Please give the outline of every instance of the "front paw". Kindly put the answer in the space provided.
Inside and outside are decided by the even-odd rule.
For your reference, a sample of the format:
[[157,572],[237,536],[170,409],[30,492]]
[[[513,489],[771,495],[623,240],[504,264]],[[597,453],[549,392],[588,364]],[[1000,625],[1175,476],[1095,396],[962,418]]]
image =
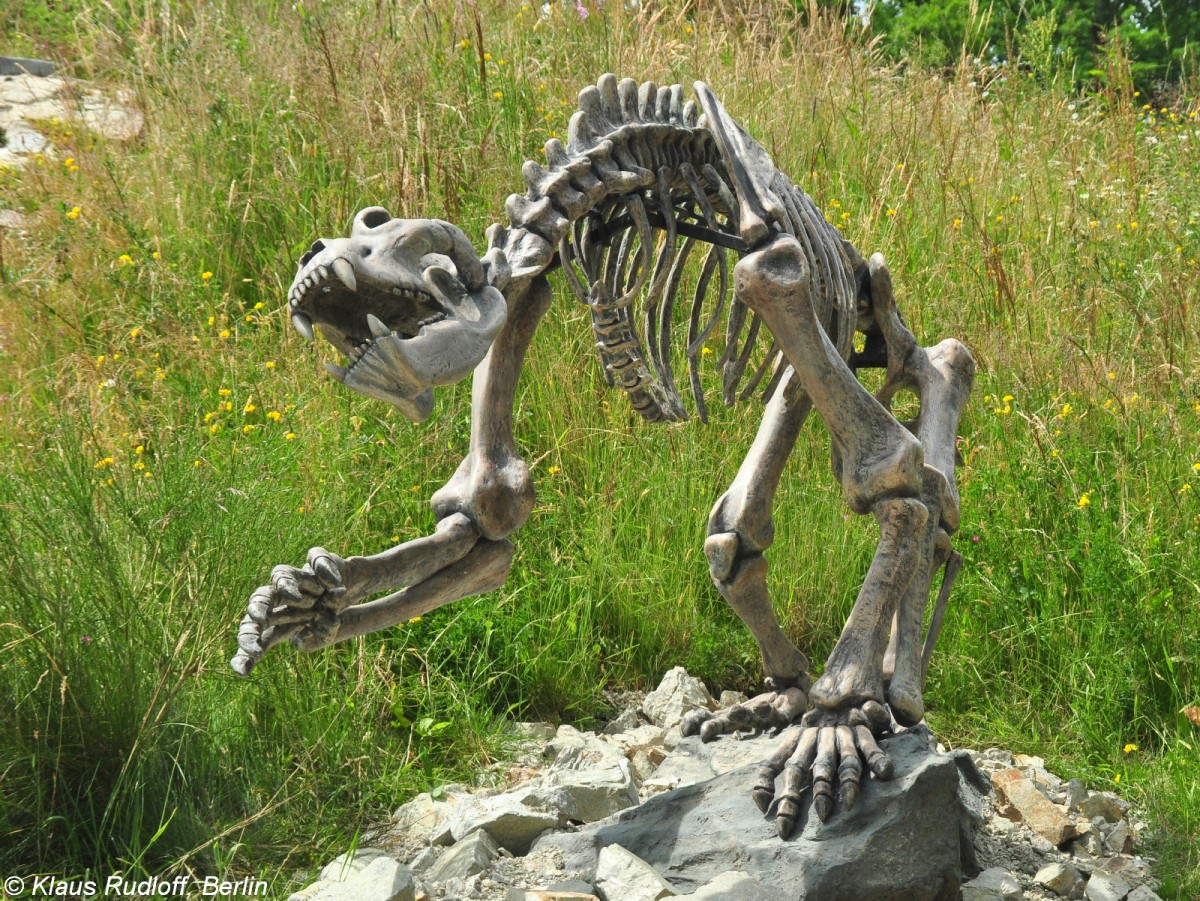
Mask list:
[[247,675],[273,645],[288,639],[301,650],[314,650],[336,641],[339,622],[338,615],[346,605],[345,560],[319,546],[309,550],[307,563],[301,568],[281,564],[273,569],[270,584],[258,588],[252,594],[238,632],[239,650],[231,662],[232,668],[241,675]]

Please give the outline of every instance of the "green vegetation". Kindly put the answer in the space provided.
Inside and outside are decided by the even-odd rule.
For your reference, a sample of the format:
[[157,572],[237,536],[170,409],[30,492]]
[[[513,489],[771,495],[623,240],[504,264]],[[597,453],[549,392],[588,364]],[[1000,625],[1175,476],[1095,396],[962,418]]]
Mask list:
[[[415,790],[470,773],[495,755],[503,716],[590,721],[603,714],[603,688],[650,685],[679,662],[717,688],[753,688],[760,675],[752,641],[709,584],[701,548],[707,514],[751,441],[761,408],[714,409],[712,426],[647,427],[598,373],[586,314],[564,288],[534,344],[517,399],[518,438],[533,463],[539,501],[504,589],[311,657],[278,648],[247,681],[227,668],[246,599],[277,562],[299,562],[314,543],[345,553],[374,551],[432,528],[427,502],[466,450],[469,386],[441,392],[432,421],[417,428],[383,405],[353,396],[320,373],[330,348],[301,342],[280,310],[299,253],[317,235],[343,234],[355,210],[371,204],[454,220],[478,243],[548,136],[564,134],[576,91],[604,71],[664,82],[702,77],[855,243],[888,256],[909,324],[927,343],[957,335],[971,346],[981,369],[962,427],[964,521],[957,544],[967,558],[932,667],[930,724],[948,745],[1001,745],[1044,756],[1057,772],[1123,791],[1151,818],[1166,898],[1200,896],[1200,450],[1200,131],[1195,84],[1182,82],[1172,103],[1146,107],[1120,50],[1107,55],[1096,91],[1074,93],[1021,67],[889,68],[877,47],[838,23],[764,6],[585,7],[494,4],[187,0],[104,5],[103,14],[27,3],[52,43],[27,42],[136,95],[148,125],[138,144],[120,149],[59,125],[56,154],[0,174],[0,203],[27,216],[27,235],[0,230],[0,540],[0,871],[72,874],[199,872],[268,877],[279,897]],[[801,645],[822,661],[840,629],[875,545],[871,521],[849,517],[830,474],[823,428],[816,422],[797,448],[779,498],[771,578],[780,616]],[[7,27],[31,34],[20,11]]]
[[914,56],[926,64],[954,67],[963,51],[989,60],[1011,60],[1020,68],[1043,75],[1053,73],[1089,83],[1106,78],[1106,59],[1111,53],[1123,51],[1132,57],[1132,73],[1139,88],[1173,92],[1175,82],[1195,72],[1200,31],[1200,9],[1190,0],[1000,0],[984,4],[971,0],[880,0],[870,8],[870,25],[896,57]]

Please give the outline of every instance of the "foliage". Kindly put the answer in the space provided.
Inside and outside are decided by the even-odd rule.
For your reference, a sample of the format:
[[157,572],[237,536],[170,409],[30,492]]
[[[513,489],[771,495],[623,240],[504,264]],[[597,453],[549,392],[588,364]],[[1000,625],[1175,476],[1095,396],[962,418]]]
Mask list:
[[872,31],[885,36],[886,47],[896,56],[909,56],[924,63],[939,66],[956,66],[961,51],[989,60],[1010,61],[1020,56],[1028,62],[1030,43],[1041,44],[1050,51],[1040,68],[1048,73],[1050,66],[1070,79],[1099,78],[1106,73],[1106,59],[1118,45],[1133,61],[1133,79],[1140,88],[1160,90],[1164,83],[1178,81],[1193,74],[1200,35],[1200,9],[1190,0],[1150,0],[1144,3],[1125,0],[1002,0],[989,4],[971,0],[881,0],[869,8]]
[[[1200,894],[1197,731],[1184,712],[1199,705],[1200,373],[1200,131],[1193,97],[1145,110],[1115,49],[1097,92],[1080,94],[986,60],[943,73],[886,65],[871,45],[820,14],[803,21],[778,8],[627,9],[623,4],[539,6],[200,0],[131,6],[118,22],[85,15],[60,52],[134,90],[150,124],[140,143],[119,148],[64,126],[54,153],[0,174],[0,204],[25,214],[26,231],[0,231],[0,467],[0,703],[8,713],[0,742],[0,870],[70,874],[199,872],[262,876],[283,896],[413,792],[473,773],[499,753],[504,719],[535,716],[587,724],[604,713],[603,689],[649,686],[680,661],[716,688],[753,688],[760,676],[753,642],[709,584],[701,551],[706,517],[751,442],[761,408],[714,409],[712,426],[645,427],[601,379],[585,312],[564,288],[532,347],[516,404],[517,439],[532,463],[539,499],[505,588],[311,657],[277,648],[249,681],[227,668],[244,601],[277,562],[299,562],[312,544],[369,553],[432,528],[427,502],[467,448],[469,385],[441,392],[435,417],[419,428],[319,374],[330,348],[300,342],[280,309],[298,254],[317,235],[342,234],[355,210],[381,201],[395,213],[453,218],[477,241],[546,139],[564,133],[577,89],[607,69],[661,82],[702,77],[858,247],[888,256],[908,321],[924,340],[961,336],[981,366],[962,429],[964,518],[958,545],[967,555],[929,681],[930,723],[947,744],[1000,744],[1045,756],[1056,771],[1126,792],[1153,821],[1167,898]],[[824,428],[814,422],[797,447],[778,499],[770,581],[781,620],[817,662],[831,649],[875,546],[871,523],[850,517],[830,477]]]

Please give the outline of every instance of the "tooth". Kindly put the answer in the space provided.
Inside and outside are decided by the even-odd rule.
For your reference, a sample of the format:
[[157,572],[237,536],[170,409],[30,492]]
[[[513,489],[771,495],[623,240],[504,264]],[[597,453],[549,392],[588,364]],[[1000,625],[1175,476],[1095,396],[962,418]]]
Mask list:
[[294,311],[291,316],[291,320],[293,325],[300,334],[307,340],[313,340],[314,334],[312,325],[307,316],[299,311]]
[[382,321],[372,314],[367,314],[367,322],[372,334],[376,339],[389,336],[391,331]]
[[348,290],[355,292],[357,289],[355,276],[352,267],[346,259],[340,257],[332,262],[332,271]]
[[344,381],[348,371],[346,368],[332,363],[326,362],[324,365],[325,369],[334,377],[340,381]]

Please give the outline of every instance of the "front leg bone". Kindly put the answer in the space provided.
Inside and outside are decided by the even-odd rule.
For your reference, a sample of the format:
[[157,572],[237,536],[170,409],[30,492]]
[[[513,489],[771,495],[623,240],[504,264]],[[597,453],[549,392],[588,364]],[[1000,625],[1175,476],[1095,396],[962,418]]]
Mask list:
[[275,566],[270,584],[254,590],[238,634],[239,650],[231,664],[240,675],[247,675],[271,647],[287,639],[306,650],[313,650],[345,637],[343,611],[361,599],[384,589],[417,585],[467,556],[479,541],[479,532],[463,514],[455,514],[439,523],[434,534],[406,542],[377,555],[344,559],[320,547],[311,549],[304,567]]

